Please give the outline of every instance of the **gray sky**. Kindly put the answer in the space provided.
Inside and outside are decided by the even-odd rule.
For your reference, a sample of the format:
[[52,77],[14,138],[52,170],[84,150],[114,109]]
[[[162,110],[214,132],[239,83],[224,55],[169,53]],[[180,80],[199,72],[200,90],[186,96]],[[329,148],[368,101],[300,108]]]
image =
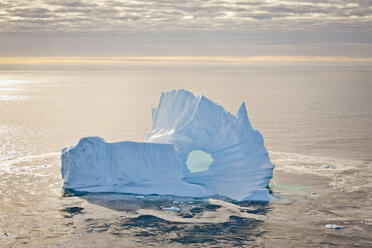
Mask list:
[[192,1],[172,0],[148,1],[127,1],[105,0],[91,1],[75,0],[71,1],[55,0],[0,0],[0,57],[15,56],[256,56],[265,55],[288,56],[335,56],[372,57],[372,0],[332,0],[292,0],[282,1],[266,0],[214,1],[196,0]]

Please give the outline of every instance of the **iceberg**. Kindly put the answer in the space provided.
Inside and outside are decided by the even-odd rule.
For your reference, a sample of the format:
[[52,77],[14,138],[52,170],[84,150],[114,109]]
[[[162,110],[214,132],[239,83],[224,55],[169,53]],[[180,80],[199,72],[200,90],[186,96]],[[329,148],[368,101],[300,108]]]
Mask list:
[[62,166],[63,188],[91,192],[111,192],[145,194],[171,195],[183,197],[199,197],[222,196],[239,201],[251,200],[258,201],[267,201],[274,200],[267,187],[272,176],[274,166],[271,162],[261,134],[251,126],[245,106],[243,102],[236,115],[229,113],[220,105],[210,100],[203,95],[197,96],[188,91],[180,89],[162,93],[157,107],[152,109],[152,115],[153,122],[151,130],[147,133],[145,142],[127,142],[107,143],[102,139],[97,137],[82,138],[77,145],[62,150]]

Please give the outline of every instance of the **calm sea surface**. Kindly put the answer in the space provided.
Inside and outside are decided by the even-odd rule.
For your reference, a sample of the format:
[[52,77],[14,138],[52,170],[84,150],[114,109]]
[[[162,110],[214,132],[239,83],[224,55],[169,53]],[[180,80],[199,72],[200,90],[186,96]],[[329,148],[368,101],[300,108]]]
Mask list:
[[343,158],[372,159],[372,71],[343,70],[306,70],[283,68],[281,69],[259,69],[243,71],[222,71],[213,70],[197,72],[187,71],[136,71],[114,72],[0,72],[0,158],[8,158],[12,154],[37,154],[58,151],[63,147],[75,144],[83,136],[100,136],[109,141],[129,140],[142,141],[151,126],[151,108],[157,105],[161,91],[183,88],[191,91],[195,94],[203,94],[222,105],[229,111],[235,113],[241,102],[245,101],[252,124],[263,134],[268,151],[276,151],[293,152],[310,155],[323,155]]
[[[258,68],[242,70],[152,70],[96,72],[58,71],[0,71],[0,247],[56,247],[113,247],[119,243],[124,247],[142,246],[180,247],[186,245],[200,247],[200,245],[230,247],[234,245],[267,247],[342,246],[352,247],[357,244],[361,247],[372,246],[370,234],[372,230],[372,106],[372,70],[349,68],[316,68],[304,70],[300,68]],[[246,203],[238,205],[216,200],[208,204],[204,201],[164,199],[137,200],[128,196],[91,195],[67,197],[61,189],[60,166],[60,150],[66,146],[74,145],[84,136],[101,136],[107,141],[143,141],[147,130],[151,128],[151,108],[157,105],[161,92],[181,88],[189,90],[197,95],[203,94],[234,114],[242,101],[246,103],[248,114],[254,127],[262,133],[271,158],[276,166],[270,189],[279,201],[261,205]],[[159,211],[160,205],[176,205],[183,210],[182,214]],[[325,224],[336,224],[342,226],[341,230],[324,229]],[[331,169],[321,169],[322,164],[329,164]]]

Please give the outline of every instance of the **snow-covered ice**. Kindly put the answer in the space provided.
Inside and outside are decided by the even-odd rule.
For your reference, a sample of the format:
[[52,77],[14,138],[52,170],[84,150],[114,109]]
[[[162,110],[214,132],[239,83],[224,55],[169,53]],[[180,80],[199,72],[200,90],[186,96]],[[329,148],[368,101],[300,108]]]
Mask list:
[[173,90],[162,94],[158,106],[152,109],[153,128],[147,133],[146,142],[128,142],[106,143],[103,139],[96,137],[83,138],[76,146],[62,149],[62,175],[64,179],[64,188],[91,192],[117,192],[143,194],[154,194],[197,197],[221,195],[238,201],[249,200],[257,200],[268,201],[274,199],[269,193],[267,187],[271,178],[274,166],[270,160],[261,135],[257,130],[253,129],[246,112],[245,104],[242,103],[236,115],[226,112],[222,106],[215,103],[202,95],[196,96],[185,90]]

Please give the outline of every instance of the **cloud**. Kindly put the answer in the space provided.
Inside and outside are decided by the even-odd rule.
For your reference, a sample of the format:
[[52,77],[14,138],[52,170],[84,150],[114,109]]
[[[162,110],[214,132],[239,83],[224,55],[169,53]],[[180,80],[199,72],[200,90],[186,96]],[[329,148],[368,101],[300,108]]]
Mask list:
[[[158,47],[162,46],[186,51],[216,48],[216,53],[222,43],[226,46],[252,44],[258,45],[267,44],[327,43],[331,42],[346,43],[372,43],[372,0],[289,0],[283,1],[261,0],[189,0],[148,0],[125,1],[115,0],[98,0],[94,1],[82,0],[63,1],[57,0],[36,0],[32,1],[20,0],[2,0],[0,4],[0,36],[3,40],[2,44],[7,44],[2,50],[17,51],[12,43],[31,47],[36,45],[40,37],[54,38],[53,43],[49,43],[43,38],[41,42],[53,47],[58,46],[73,50],[76,45],[66,46],[69,42],[62,39],[74,39],[86,42],[85,37],[89,37],[91,45],[87,44],[92,49],[100,50],[111,49],[108,41],[99,46],[102,37],[122,37],[116,42],[124,46],[136,46],[144,40],[153,42]],[[25,40],[22,44],[13,41],[16,39]],[[131,36],[134,41],[128,42],[127,36]]]
[[8,12],[13,18],[17,17],[19,18],[23,18],[29,21],[35,20],[36,19],[53,18],[57,18],[58,16],[46,8],[14,8],[8,11]]
[[43,2],[52,6],[57,6],[74,7],[94,7],[98,5],[92,2],[94,1],[83,1],[79,0],[69,1],[51,0],[47,0]]
[[[328,1],[307,0],[303,1],[298,0],[280,1],[231,1],[215,0],[205,1],[201,0],[185,1],[121,1],[111,0],[89,1],[78,0],[72,1],[42,0],[30,1],[7,1],[3,2],[1,6],[2,17],[0,21],[3,32],[22,31],[17,29],[17,25],[12,24],[32,21],[36,19],[51,19],[49,26],[40,29],[46,31],[53,31],[55,27],[52,22],[67,32],[72,30],[93,31],[99,26],[106,26],[108,30],[115,32],[158,30],[191,30],[207,28],[211,31],[229,29],[244,30],[248,31],[253,26],[257,24],[268,29],[284,28],[288,30],[297,29],[302,26],[304,30],[309,28],[318,29],[325,28],[335,22],[343,24],[346,29],[358,25],[366,28],[372,24],[371,1],[367,0],[360,0],[352,2],[346,0]],[[89,25],[85,24],[80,26],[76,23],[60,22],[69,18],[86,18],[90,20]],[[188,16],[193,16],[193,18],[184,18]],[[33,22],[37,29],[37,22]]]

